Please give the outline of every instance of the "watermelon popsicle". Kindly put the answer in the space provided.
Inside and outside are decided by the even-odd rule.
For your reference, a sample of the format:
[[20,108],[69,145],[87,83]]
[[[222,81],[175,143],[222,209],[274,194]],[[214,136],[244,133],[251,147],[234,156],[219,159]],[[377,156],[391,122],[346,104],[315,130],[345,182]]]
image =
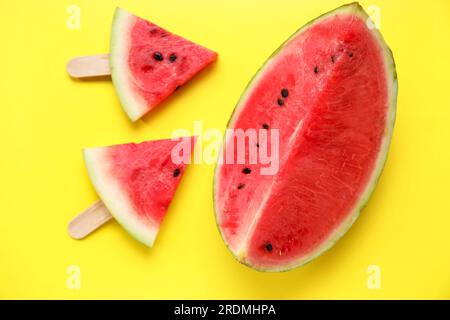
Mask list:
[[74,238],[79,239],[85,236],[107,221],[112,216],[135,238],[146,246],[152,246],[188,163],[196,141],[196,137],[186,137],[182,138],[142,142],[137,144],[133,143],[117,145],[106,147],[84,149],[84,157],[90,179],[101,200],[74,219],[69,225],[69,234]]
[[94,77],[111,75],[117,93],[124,110],[132,121],[136,121],[159,104],[203,69],[216,60],[217,53],[164,29],[153,23],[138,17],[120,8],[117,8],[113,19],[110,43],[110,55],[104,54],[74,58],[67,64],[67,72],[74,78]]

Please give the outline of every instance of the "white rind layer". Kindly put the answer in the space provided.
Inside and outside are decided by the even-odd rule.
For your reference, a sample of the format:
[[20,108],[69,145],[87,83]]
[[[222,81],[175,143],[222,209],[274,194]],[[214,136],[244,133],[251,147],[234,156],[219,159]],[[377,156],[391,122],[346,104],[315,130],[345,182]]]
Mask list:
[[[251,267],[260,271],[274,272],[285,271],[304,265],[322,254],[333,246],[350,228],[359,216],[361,211],[369,199],[374,190],[383,169],[387,156],[392,136],[396,114],[397,95],[398,87],[395,63],[391,51],[385,42],[379,30],[375,28],[370,30],[377,40],[384,58],[386,73],[386,81],[388,89],[388,107],[387,118],[384,137],[381,142],[379,154],[376,160],[372,174],[368,181],[364,190],[346,219],[336,228],[324,242],[311,253],[293,262],[276,267],[267,268],[253,265],[246,260],[247,251],[246,250],[248,244],[244,244],[239,252],[234,252],[229,248],[233,255],[241,262]],[[264,70],[269,67],[273,58],[293,39],[313,26],[334,15],[345,14],[351,14],[370,23],[370,18],[358,3],[352,3],[343,6],[323,15],[307,24],[291,36],[267,61],[261,68],[250,82],[237,105],[230,120],[228,127],[232,128],[246,101],[252,89],[264,75]],[[217,183],[219,171],[219,165],[216,166],[214,188],[218,190]],[[217,205],[218,200],[214,199],[214,205],[216,216],[216,221],[219,221],[218,215],[219,211]],[[218,159],[222,156],[222,149]],[[251,239],[250,234],[246,239]],[[218,196],[214,193],[214,197]]]
[[117,180],[110,174],[110,163],[107,156],[108,147],[96,148],[84,149],[84,158],[91,181],[99,196],[109,211],[117,221],[120,224],[135,238],[150,248],[153,244],[159,230],[159,226],[151,221],[141,219],[138,215],[129,199]]
[[128,60],[131,42],[131,31],[136,21],[136,17],[130,13],[120,8],[117,8],[113,19],[110,43],[110,64],[112,80],[119,98],[121,105],[128,116],[132,121],[136,121],[149,110],[147,103],[143,97],[138,94],[134,87],[134,79],[129,68]]

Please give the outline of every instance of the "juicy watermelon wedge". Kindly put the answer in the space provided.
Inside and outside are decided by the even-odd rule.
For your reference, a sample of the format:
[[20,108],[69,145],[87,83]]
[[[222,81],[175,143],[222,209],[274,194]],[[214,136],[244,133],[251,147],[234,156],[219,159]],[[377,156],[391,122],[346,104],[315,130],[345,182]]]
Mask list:
[[110,44],[110,63],[112,78],[114,84],[122,106],[129,117],[134,122],[156,106],[178,88],[211,63],[216,60],[217,54],[210,50],[172,33],[150,22],[131,14],[121,8],[117,8],[113,20]]
[[[258,270],[269,271],[283,271],[302,265],[316,257],[332,246],[351,226],[368,200],[381,173],[387,154],[393,130],[396,109],[397,79],[393,57],[378,30],[370,28],[369,18],[359,4],[353,3],[332,11],[311,22],[294,34],[273,54],[250,83],[237,105],[229,123],[229,129],[279,129],[279,171],[274,175],[261,175],[261,164],[232,164],[218,164],[216,168],[214,198],[216,218],[222,236],[229,249],[239,261]],[[222,153],[234,140],[226,138]],[[271,150],[270,139],[267,148]]]
[[91,148],[84,150],[84,157],[90,178],[100,198],[113,216],[131,235],[144,244],[151,247],[157,235],[162,221],[166,214],[191,155],[195,142],[195,138],[191,137],[172,140],[164,140],[116,145],[107,147]]

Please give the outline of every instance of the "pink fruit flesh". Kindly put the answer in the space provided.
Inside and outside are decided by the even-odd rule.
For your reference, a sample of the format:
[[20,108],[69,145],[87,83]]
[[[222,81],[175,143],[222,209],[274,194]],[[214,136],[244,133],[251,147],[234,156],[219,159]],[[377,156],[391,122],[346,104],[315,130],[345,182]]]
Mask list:
[[134,25],[131,31],[131,45],[128,60],[130,70],[134,79],[134,88],[140,96],[144,98],[147,103],[148,110],[152,109],[179,87],[185,83],[217,58],[217,54],[210,50],[169,32],[154,24],[143,19],[136,17]]
[[[150,141],[137,144],[125,144],[111,147],[108,149],[106,157],[110,163],[110,176],[117,180],[130,200],[137,214],[144,220],[148,220],[154,224],[159,225],[163,219],[171,202],[186,167],[186,163],[177,164],[172,161],[171,156],[172,149],[179,143],[179,140],[161,140],[157,141]],[[193,148],[195,141],[193,137],[191,143],[191,148]],[[189,158],[191,151],[187,150],[189,154],[185,155]]]

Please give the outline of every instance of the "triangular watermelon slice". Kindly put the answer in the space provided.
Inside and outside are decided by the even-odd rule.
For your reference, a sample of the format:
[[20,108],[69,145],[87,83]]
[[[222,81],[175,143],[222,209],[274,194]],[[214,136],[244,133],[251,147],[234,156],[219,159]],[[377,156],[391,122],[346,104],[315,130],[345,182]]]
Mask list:
[[216,60],[217,54],[210,50],[172,33],[150,22],[140,18],[118,7],[113,20],[110,47],[110,62],[112,79],[124,110],[132,121],[137,120],[156,106],[178,88],[211,63]]
[[143,142],[138,144],[131,143],[105,147],[84,149],[84,157],[90,178],[100,198],[113,216],[131,235],[144,244],[151,247],[159,230],[160,225],[167,212],[169,206],[188,163],[195,144],[195,137],[188,137],[171,140],[164,140]]

